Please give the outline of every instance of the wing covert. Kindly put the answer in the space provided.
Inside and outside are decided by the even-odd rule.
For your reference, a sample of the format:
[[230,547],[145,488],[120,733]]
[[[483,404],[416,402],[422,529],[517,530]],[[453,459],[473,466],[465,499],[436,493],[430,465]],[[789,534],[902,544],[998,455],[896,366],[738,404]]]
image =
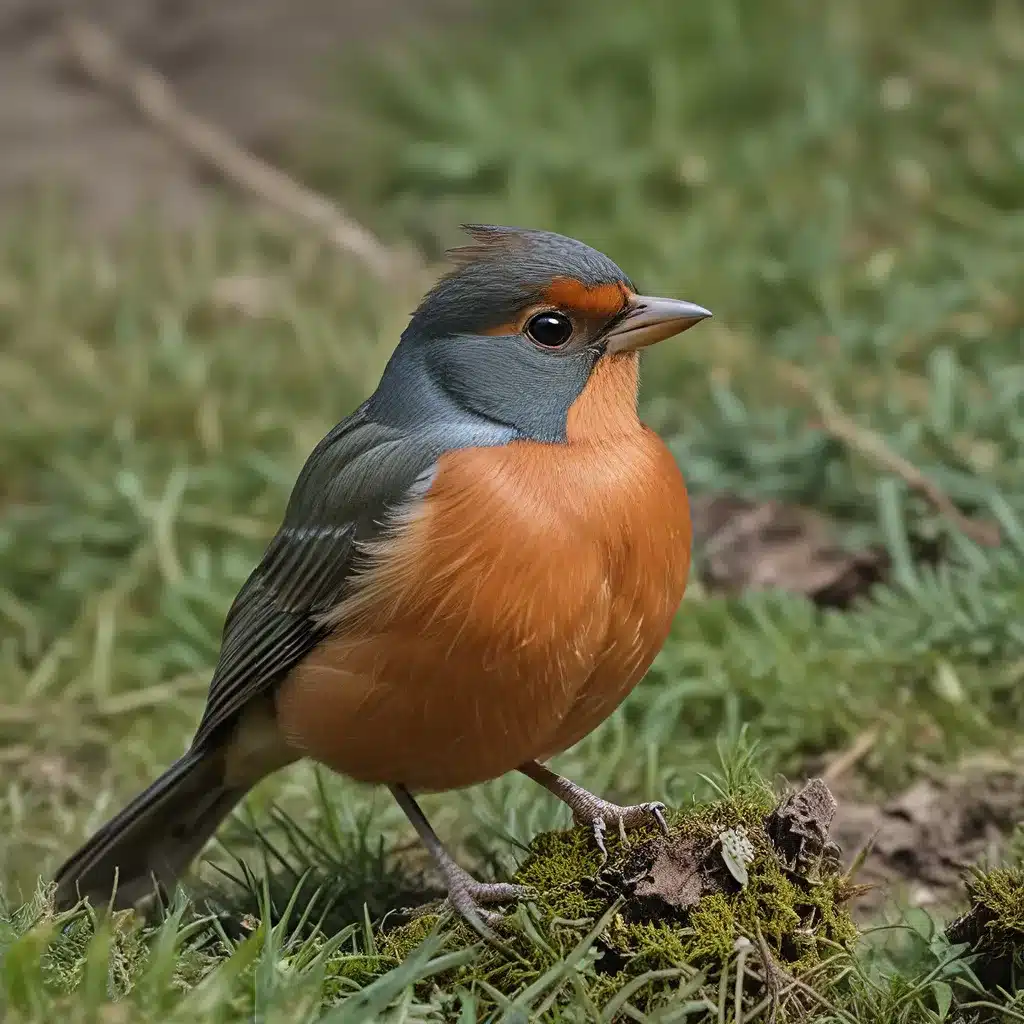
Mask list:
[[267,691],[321,639],[329,627],[318,626],[317,617],[336,606],[346,596],[358,543],[375,537],[386,523],[389,512],[428,487],[431,471],[440,451],[433,445],[396,428],[369,419],[364,405],[325,436],[306,462],[296,482],[281,527],[230,608],[225,623],[219,660],[211,683],[207,705],[192,745],[203,744],[254,697]]

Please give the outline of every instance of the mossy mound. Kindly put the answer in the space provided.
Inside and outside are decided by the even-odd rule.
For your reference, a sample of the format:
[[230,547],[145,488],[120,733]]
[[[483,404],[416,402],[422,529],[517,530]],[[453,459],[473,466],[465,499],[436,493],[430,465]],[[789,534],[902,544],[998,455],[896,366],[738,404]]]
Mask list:
[[[632,833],[626,843],[609,835],[609,859],[603,864],[587,829],[539,835],[514,881],[533,887],[537,897],[512,910],[498,930],[505,949],[483,946],[474,961],[430,981],[441,989],[470,988],[487,1004],[531,990],[548,1006],[582,987],[595,1007],[646,1010],[681,995],[716,1008],[725,984],[733,1001],[738,978],[745,1009],[774,1005],[784,1021],[786,1000],[801,999],[793,979],[813,975],[815,989],[826,992],[841,972],[858,931],[844,906],[857,890],[844,873],[828,833],[836,803],[823,783],[816,779],[778,804],[768,789],[757,786],[723,800],[672,814],[668,837],[649,829]],[[436,905],[378,936],[379,969],[402,962],[436,928],[441,928],[447,949],[459,949],[480,942],[464,922],[439,917]]]
[[956,944],[967,943],[976,957],[971,967],[986,988],[1018,989],[1024,973],[1024,866],[1018,864],[987,869],[975,869],[965,884],[970,904],[967,912],[950,924],[946,932],[949,941]]

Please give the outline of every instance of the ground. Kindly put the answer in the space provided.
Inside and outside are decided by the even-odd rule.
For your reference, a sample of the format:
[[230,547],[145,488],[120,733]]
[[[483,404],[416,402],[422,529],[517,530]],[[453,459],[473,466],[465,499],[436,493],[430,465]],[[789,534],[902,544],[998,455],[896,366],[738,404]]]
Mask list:
[[[0,71],[0,442],[0,942],[5,1020],[247,1020],[472,1019],[480,1013],[547,1019],[735,1019],[747,976],[778,981],[777,1013],[876,1024],[1021,1019],[1014,979],[1024,905],[1020,733],[1024,717],[1024,434],[1021,430],[1024,22],[1013,3],[829,2],[809,17],[798,0],[710,5],[484,4],[405,32],[407,11],[367,5],[360,45],[340,46],[340,4],[279,9],[253,1],[242,6],[95,6],[137,54],[163,69],[193,106],[343,205],[388,242],[413,244],[424,265],[380,281],[300,228],[269,222],[136,121],[130,110],[54,69],[41,8],[6,4]],[[53,921],[45,882],[65,854],[182,750],[199,715],[226,608],[275,528],[299,465],[322,434],[371,390],[405,320],[462,220],[546,225],[608,250],[648,292],[680,295],[714,309],[715,319],[646,357],[641,400],[644,418],[667,439],[692,488],[697,536],[694,576],[670,639],[648,676],[612,720],[557,762],[561,771],[616,800],[664,799],[681,831],[711,845],[742,824],[759,852],[747,886],[723,884],[655,933],[613,900],[556,914],[550,892],[513,917],[509,960],[445,922],[435,936],[393,914],[437,895],[437,879],[386,796],[299,765],[257,790],[185,889],[192,901],[162,923],[121,917],[94,939],[89,916]],[[527,873],[559,893],[609,883],[557,804],[526,779],[512,778],[425,801],[436,828],[464,863],[483,874]],[[841,847],[844,915],[828,969],[792,957],[769,979],[752,924],[775,922],[774,959],[794,952],[781,938],[833,911],[766,845],[770,807],[810,776],[822,776],[839,802],[829,835]],[[28,203],[15,184],[62,166],[80,204]],[[694,933],[717,938],[714,1009],[692,971]],[[161,220],[136,217],[144,193],[160,201]],[[955,506],[923,496],[915,468]]]
[[347,48],[381,44],[427,25],[467,15],[470,5],[446,0],[417,5],[404,0],[300,0],[286,4],[269,0],[211,4],[196,0],[88,0],[74,4],[55,0],[0,0],[0,142],[5,156],[0,165],[0,209],[17,208],[27,193],[49,185],[73,192],[83,221],[93,230],[121,225],[142,207],[156,207],[167,221],[178,226],[193,225],[208,212],[212,196],[209,176],[171,142],[134,117],[126,106],[84,83],[68,59],[57,30],[58,16],[67,10],[92,19],[115,35],[133,54],[167,76],[184,102],[261,155],[278,155],[296,138],[310,131],[328,66]]

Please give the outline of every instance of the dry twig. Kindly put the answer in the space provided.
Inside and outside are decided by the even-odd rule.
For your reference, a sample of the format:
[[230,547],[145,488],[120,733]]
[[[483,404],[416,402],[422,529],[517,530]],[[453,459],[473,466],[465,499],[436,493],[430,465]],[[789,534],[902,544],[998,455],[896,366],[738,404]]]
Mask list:
[[990,521],[976,519],[964,514],[938,485],[904,457],[893,451],[879,435],[858,424],[839,407],[832,396],[814,387],[809,375],[802,369],[791,364],[781,364],[779,372],[786,382],[812,402],[821,418],[824,430],[857,452],[899,477],[913,490],[921,495],[942,515],[955,525],[960,531],[980,545],[988,547],[998,546],[1001,539],[999,527]]
[[878,738],[878,730],[875,726],[861,732],[847,748],[836,755],[826,766],[821,775],[822,780],[828,785],[832,785],[838,779],[852,768],[865,756],[870,752]]
[[765,985],[770,999],[770,1006],[768,1018],[769,1024],[774,1024],[787,989],[791,987],[795,980],[790,974],[780,967],[774,958],[759,926],[758,925],[755,937],[757,950],[761,959]]
[[132,61],[106,32],[90,22],[71,17],[63,23],[62,33],[68,52],[79,67],[93,82],[128,98],[149,122],[229,181],[265,203],[316,229],[336,248],[359,259],[377,276],[385,277],[394,270],[395,256],[372,233],[346,215],[328,198],[300,184],[284,172],[242,148],[228,134],[182,106],[166,79],[151,68]]

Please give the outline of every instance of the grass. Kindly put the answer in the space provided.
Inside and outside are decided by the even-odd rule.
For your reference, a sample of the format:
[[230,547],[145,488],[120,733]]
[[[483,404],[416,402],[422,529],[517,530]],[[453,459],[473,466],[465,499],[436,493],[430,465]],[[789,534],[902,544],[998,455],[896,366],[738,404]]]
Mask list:
[[[709,597],[696,584],[651,675],[613,719],[560,760],[560,769],[606,795],[687,805],[716,795],[702,778],[745,727],[758,741],[758,770],[796,776],[871,728],[878,738],[858,771],[877,794],[952,768],[963,755],[1014,750],[1024,715],[1024,303],[1024,21],[1013,3],[891,2],[663,4],[563,3],[555,13],[533,1],[489,11],[480,24],[356,63],[338,75],[349,102],[331,104],[321,134],[295,153],[296,168],[389,237],[412,239],[431,257],[454,238],[459,219],[555,227],[605,248],[649,291],[683,295],[715,309],[716,319],[645,362],[644,417],[670,441],[695,493],[719,490],[809,504],[833,519],[849,543],[883,542],[895,561],[894,581],[850,613],[823,613],[785,594]],[[432,889],[399,812],[382,796],[301,765],[264,785],[223,835],[230,852],[250,852],[252,878],[220,852],[236,883],[208,871],[218,917],[182,905],[162,923],[117,919],[106,933],[81,917],[54,927],[40,883],[73,845],[182,750],[198,717],[227,606],[273,531],[300,463],[319,437],[370,390],[426,279],[382,287],[309,241],[284,238],[231,208],[185,239],[145,223],[115,242],[82,241],[58,207],[40,207],[0,232],[0,879],[5,1021],[265,1020],[472,1019],[495,999],[483,986],[443,990],[422,983],[478,962],[481,952],[440,931],[390,973],[378,961],[376,919]],[[992,988],[930,918],[913,916],[896,932],[867,933],[817,1020],[912,1021],[1024,1020],[1018,995]],[[438,831],[482,873],[513,873],[538,833],[568,824],[564,812],[527,780],[513,778],[425,802]],[[954,532],[905,488],[825,434],[780,372],[793,363],[932,477],[964,508],[999,520],[1005,544],[987,551]],[[599,1019],[586,994],[595,936],[583,931],[556,961],[493,1014],[511,1022],[551,998],[543,1019]],[[709,1010],[683,984],[675,1008],[650,1019],[736,1019],[727,999]],[[909,555],[919,536],[943,538],[947,557],[932,571]],[[986,892],[1013,906],[1012,863]]]

